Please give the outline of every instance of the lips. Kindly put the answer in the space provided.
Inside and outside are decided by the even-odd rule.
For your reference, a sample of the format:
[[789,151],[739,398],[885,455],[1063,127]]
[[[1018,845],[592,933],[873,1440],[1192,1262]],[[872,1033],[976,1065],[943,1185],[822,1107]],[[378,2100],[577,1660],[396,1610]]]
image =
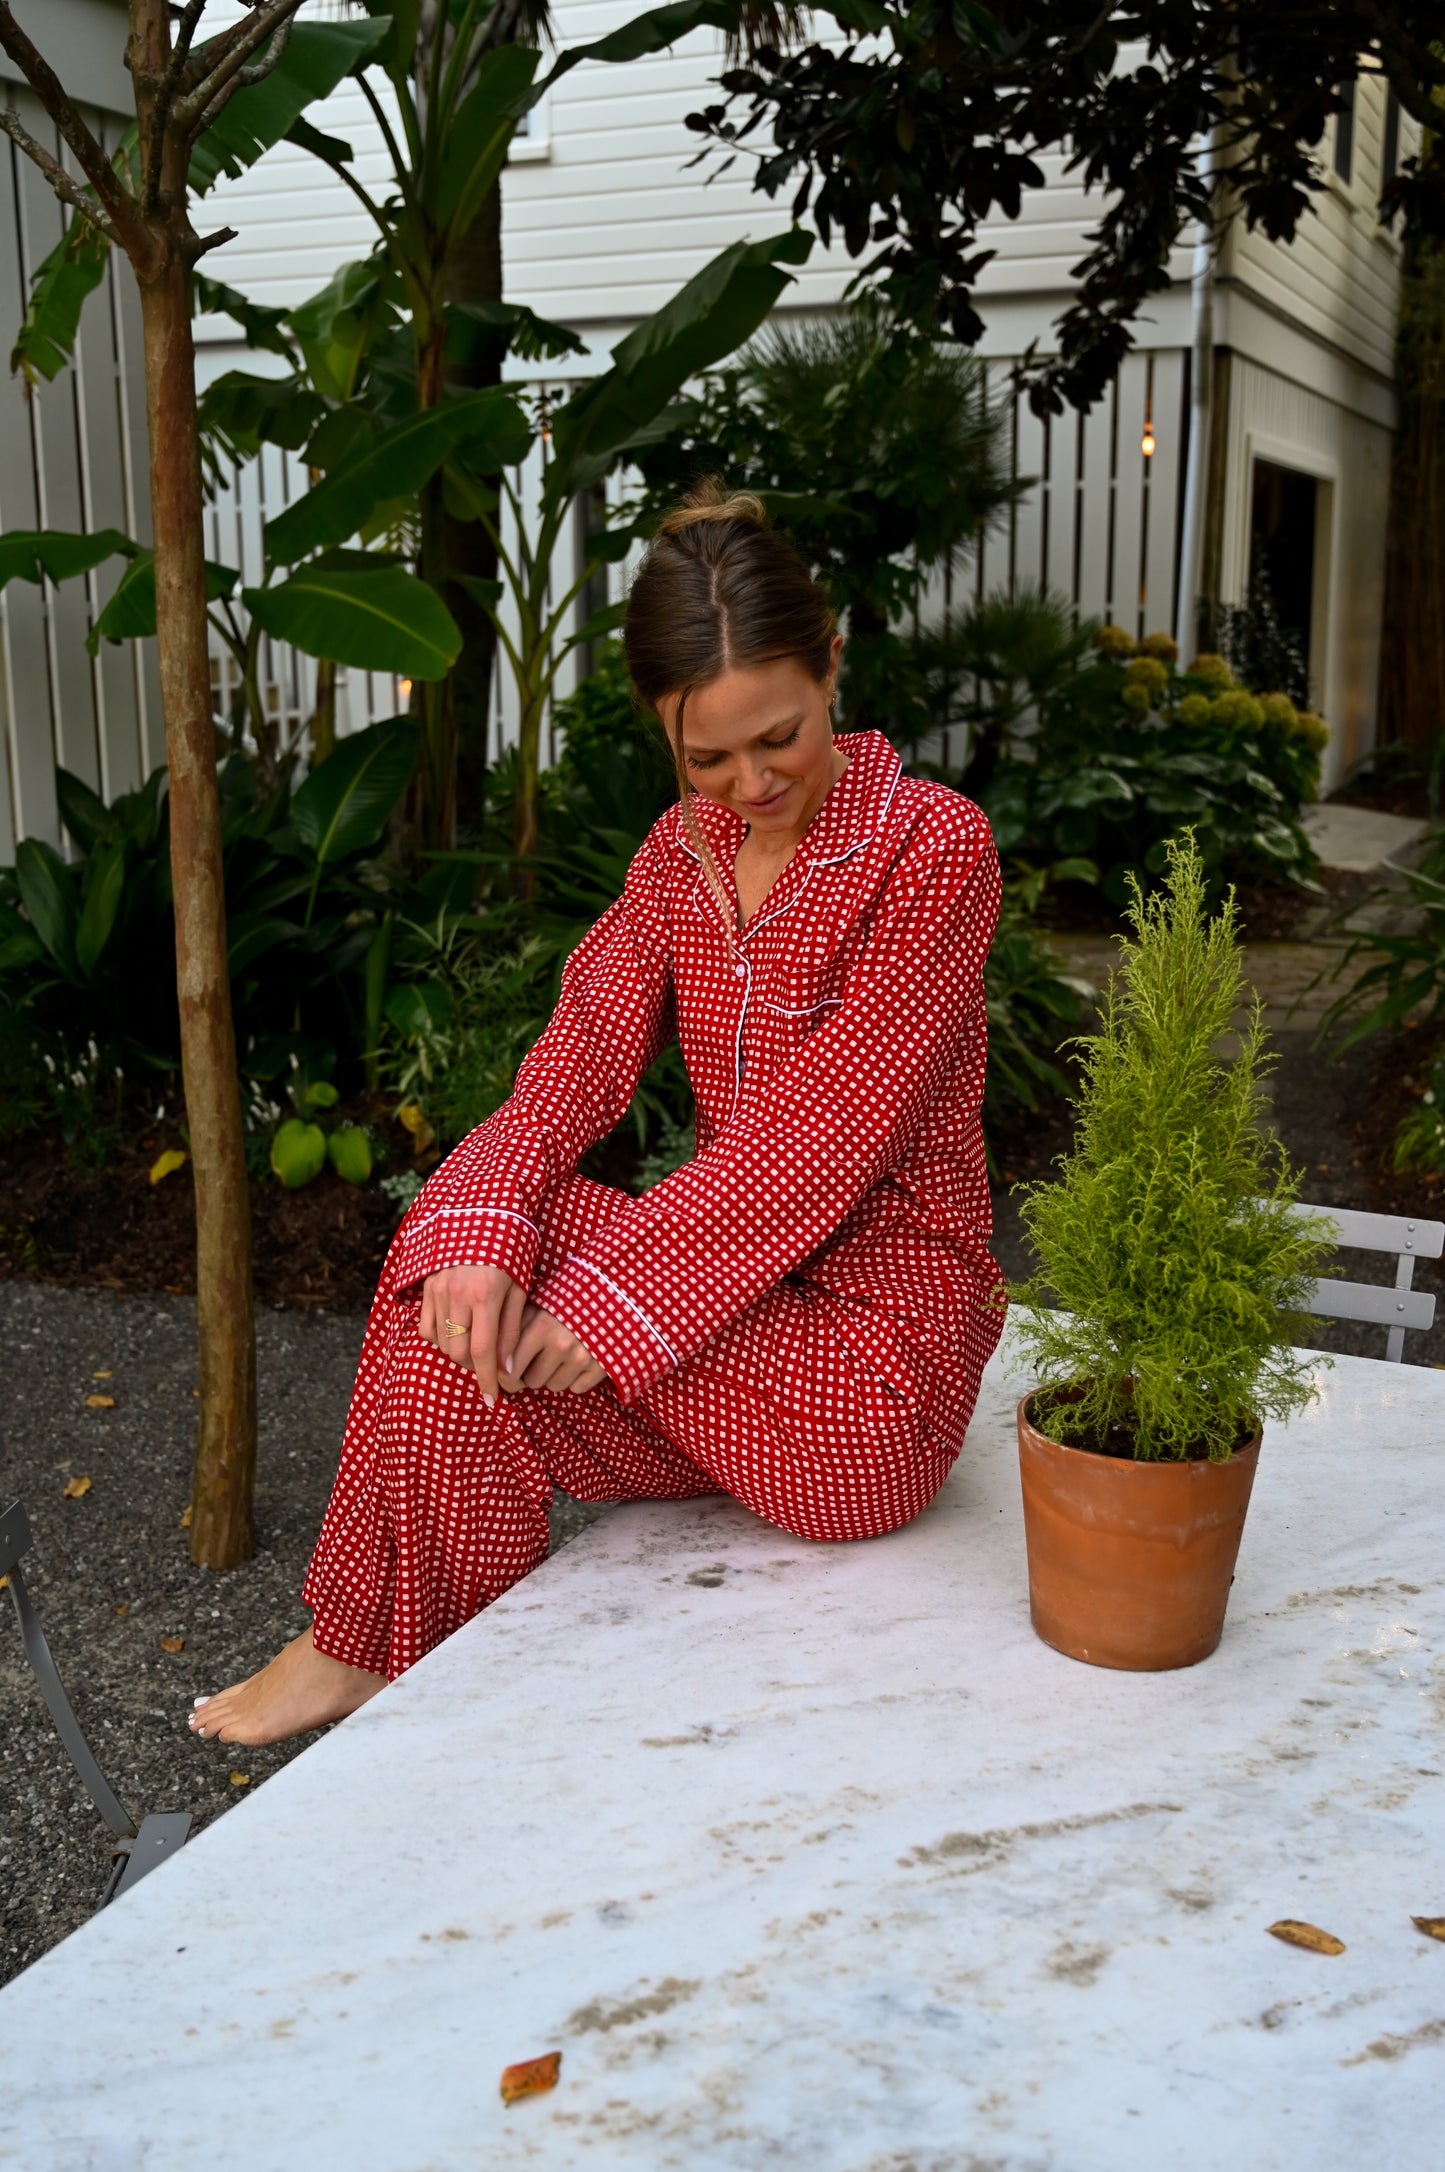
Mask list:
[[791,785],[785,785],[767,799],[759,801],[742,801],[742,805],[749,813],[760,813],[765,812],[779,804],[791,788]]

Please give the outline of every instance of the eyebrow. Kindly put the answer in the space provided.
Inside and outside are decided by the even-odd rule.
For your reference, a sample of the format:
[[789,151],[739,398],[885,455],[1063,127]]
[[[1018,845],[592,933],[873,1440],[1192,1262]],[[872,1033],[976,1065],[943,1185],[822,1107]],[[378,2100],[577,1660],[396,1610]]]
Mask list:
[[[800,723],[803,719],[803,712],[793,712],[787,716],[771,723],[756,735],[750,744],[757,745],[770,736]],[[685,752],[688,758],[707,757],[714,754],[739,751],[735,749],[728,750],[685,744]]]

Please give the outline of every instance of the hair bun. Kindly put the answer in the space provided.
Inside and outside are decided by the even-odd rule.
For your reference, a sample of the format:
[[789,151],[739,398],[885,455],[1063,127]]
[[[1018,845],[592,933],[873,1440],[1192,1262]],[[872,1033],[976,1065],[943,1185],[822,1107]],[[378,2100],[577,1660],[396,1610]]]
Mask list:
[[716,476],[701,479],[694,489],[663,517],[657,532],[660,537],[670,537],[701,523],[741,522],[756,528],[766,528],[768,524],[766,511],[761,500],[751,492],[726,492]]

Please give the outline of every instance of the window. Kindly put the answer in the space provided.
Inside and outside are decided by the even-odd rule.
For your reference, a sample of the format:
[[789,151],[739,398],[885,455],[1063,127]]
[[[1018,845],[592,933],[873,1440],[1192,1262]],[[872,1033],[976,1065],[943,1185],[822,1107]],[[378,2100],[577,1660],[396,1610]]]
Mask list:
[[1337,87],[1339,95],[1344,102],[1336,115],[1333,157],[1333,170],[1343,184],[1348,186],[1352,178],[1355,113],[1356,81],[1352,78]]
[[1397,175],[1399,167],[1399,152],[1401,107],[1397,91],[1392,87],[1388,90],[1383,120],[1380,183],[1382,192]]

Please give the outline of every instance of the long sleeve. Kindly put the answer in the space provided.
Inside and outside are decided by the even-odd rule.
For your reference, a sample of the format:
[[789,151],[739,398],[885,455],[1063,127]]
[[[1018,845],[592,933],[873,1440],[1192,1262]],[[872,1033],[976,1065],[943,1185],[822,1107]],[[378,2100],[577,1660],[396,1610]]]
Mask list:
[[459,1145],[427,1183],[397,1235],[394,1285],[402,1294],[443,1268],[476,1264],[497,1265],[524,1286],[530,1285],[538,1251],[538,1212],[551,1187],[574,1170],[581,1154],[622,1120],[640,1078],[674,1032],[675,1009],[654,839],[648,839],[632,863],[623,895],[592,928],[565,964],[557,1006],[547,1027],[524,1061],[508,1101]]
[[931,838],[916,838],[879,896],[869,937],[833,1016],[763,1088],[748,1098],[708,1150],[636,1201],[537,1288],[535,1299],[579,1334],[626,1401],[697,1351],[720,1326],[827,1241],[866,1192],[904,1162],[926,1135],[931,1111],[963,1063],[980,1062],[984,1029],[981,976],[999,905],[999,865],[986,824],[970,809],[971,819],[939,821]]

